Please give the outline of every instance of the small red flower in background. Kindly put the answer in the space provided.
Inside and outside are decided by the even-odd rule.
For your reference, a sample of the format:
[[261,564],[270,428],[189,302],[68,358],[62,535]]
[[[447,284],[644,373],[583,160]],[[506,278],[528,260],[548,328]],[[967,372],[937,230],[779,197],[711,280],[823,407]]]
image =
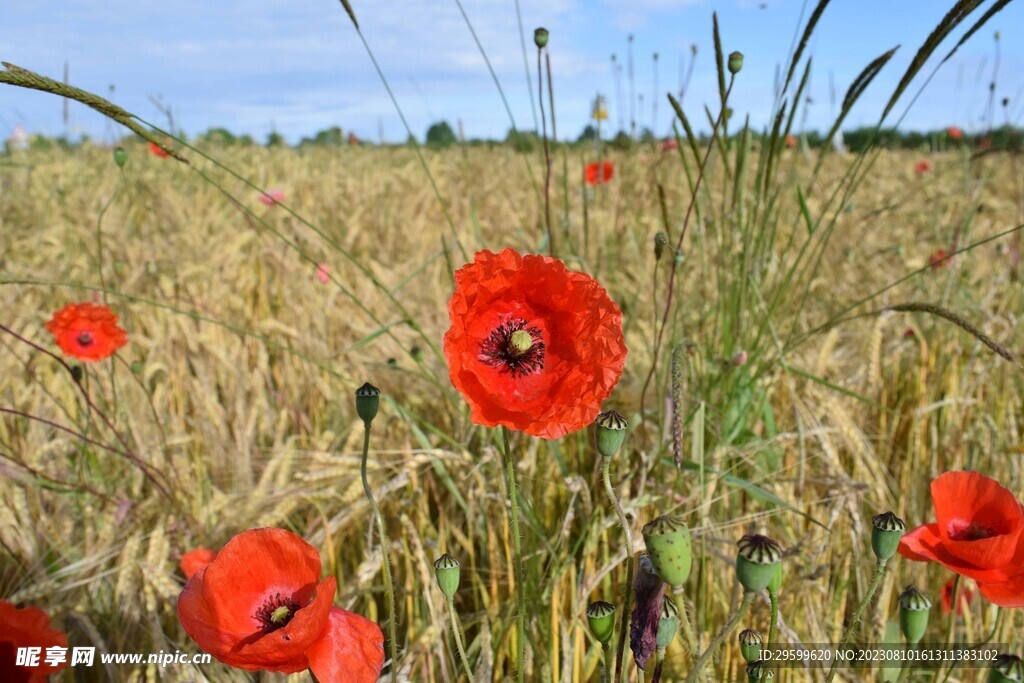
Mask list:
[[614,176],[614,164],[610,161],[605,161],[598,163],[594,162],[586,165],[585,170],[585,180],[588,185],[594,186],[603,184],[609,182]]
[[166,158],[170,156],[169,152],[156,143],[151,142],[149,145],[150,152],[155,156],[159,158]]
[[797,139],[794,135],[790,134],[786,136],[785,143],[787,148],[792,149],[797,146]]
[[359,145],[360,141],[358,137],[353,133],[348,134],[348,143],[351,145]]
[[178,598],[178,616],[187,634],[206,652],[222,662],[239,669],[295,673],[308,668],[321,683],[375,683],[384,662],[383,635],[376,624],[356,614],[332,606],[337,584],[334,576],[320,580],[321,564],[318,551],[295,534],[282,529],[264,528],[243,532],[228,542],[208,565],[196,571]]
[[964,138],[964,134],[961,128],[954,126],[948,127],[947,133],[949,138],[954,141],[960,141]]
[[899,544],[899,553],[910,560],[937,562],[963,577],[974,579],[982,595],[992,603],[1007,608],[1024,607],[1024,508],[1011,492],[994,480],[974,472],[954,471],[942,475],[931,482],[931,491],[937,522],[920,526],[904,535]]
[[455,291],[448,304],[451,326],[444,336],[444,350],[452,383],[470,403],[472,422],[487,426],[501,425],[551,440],[590,425],[621,376],[627,352],[623,337],[621,312],[600,284],[587,274],[568,270],[560,260],[537,255],[522,255],[508,248],[497,254],[485,250],[476,254],[474,261],[455,272]]
[[981,149],[986,150],[990,149],[992,146],[992,142],[990,138],[986,137],[980,141],[979,146]]
[[86,362],[96,362],[107,358],[127,343],[126,332],[117,325],[118,316],[105,306],[88,303],[68,304],[55,314],[45,327],[54,336],[56,344],[68,355],[78,360]]
[[921,160],[915,165],[914,169],[915,175],[922,176],[928,173],[932,170],[932,166],[929,162],[925,160]]
[[284,191],[274,189],[276,190],[269,190],[265,193],[259,196],[259,201],[267,206],[274,206],[283,201],[285,197]]
[[[44,683],[50,675],[68,667],[68,657],[60,664],[46,664],[46,648],[58,647],[69,648],[66,634],[51,627],[49,618],[45,612],[35,607],[16,608],[12,603],[0,599],[0,681],[16,683]],[[37,662],[32,666],[18,665],[18,648],[40,648]]]
[[316,275],[319,281],[325,284],[330,283],[329,266],[325,263],[320,263],[317,267],[316,271]]
[[[957,616],[963,616],[966,610],[973,601],[976,594],[976,589],[972,586],[961,580],[957,593]],[[941,595],[941,599],[943,611],[947,614],[951,611],[953,596],[953,590],[955,579],[950,579],[943,587]]]
[[661,147],[662,151],[674,151],[678,149],[678,141],[672,137],[668,139],[664,140]]
[[929,266],[933,269],[937,269],[945,266],[951,264],[951,258],[943,249],[939,249],[929,256],[928,261]]
[[183,554],[179,562],[179,566],[186,579],[190,579],[195,573],[204,568],[217,557],[216,551],[203,547],[190,550]]

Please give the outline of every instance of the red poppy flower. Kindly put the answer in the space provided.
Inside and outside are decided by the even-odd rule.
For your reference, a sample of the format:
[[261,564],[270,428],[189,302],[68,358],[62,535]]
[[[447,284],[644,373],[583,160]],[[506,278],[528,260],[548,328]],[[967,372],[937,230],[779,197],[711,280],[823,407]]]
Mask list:
[[[15,683],[44,683],[50,675],[68,667],[67,647],[68,643],[65,633],[51,628],[48,615],[40,609],[33,607],[18,609],[10,602],[0,600],[0,681]],[[18,665],[18,648],[40,648],[32,654],[37,659],[32,666]],[[47,648],[64,648],[64,661],[60,663],[48,664],[46,658]]]
[[976,581],[980,591],[990,602],[1005,607],[1024,607],[1024,508],[1011,492],[995,481],[978,473],[957,471],[944,474],[932,482],[931,490],[937,521],[914,529],[901,539],[899,551],[906,558],[918,561],[936,561],[958,574]]
[[947,133],[949,138],[954,141],[961,141],[964,136],[963,130],[958,127],[952,126],[948,128]]
[[598,282],[587,274],[568,270],[560,260],[537,255],[522,255],[508,248],[497,254],[485,250],[476,254],[474,261],[455,272],[456,289],[449,303],[450,328],[444,336],[444,350],[452,383],[469,401],[473,423],[489,426],[502,425],[550,440],[590,425],[622,374],[627,350],[624,343],[621,312]]
[[169,152],[156,143],[151,142],[149,146],[150,152],[155,156],[159,158],[166,158],[170,156]]
[[228,542],[207,566],[198,570],[187,583],[178,600],[178,616],[187,634],[206,652],[235,668],[293,673],[309,668],[321,683],[375,683],[384,661],[383,636],[377,625],[360,616],[332,606],[337,584],[333,576],[320,581],[321,565],[317,550],[293,533],[282,529],[264,528],[243,532]]
[[591,163],[586,165],[585,170],[585,180],[588,185],[594,186],[603,184],[608,182],[614,177],[614,164],[610,161],[605,161],[598,163]]
[[914,170],[916,175],[920,176],[924,175],[932,170],[932,166],[929,162],[925,160],[921,160],[915,165]]
[[204,568],[217,557],[217,552],[204,547],[200,547],[186,552],[182,556],[179,563],[179,566],[186,579],[190,579],[197,571]]
[[796,147],[798,142],[796,137],[792,134],[786,135],[785,143],[787,148],[792,149]]
[[[976,594],[976,589],[971,585],[961,580],[957,593],[957,616],[963,616],[967,608],[973,601]],[[943,587],[941,595],[941,599],[943,611],[947,614],[951,611],[953,596],[953,588],[955,579],[950,579]]]
[[678,141],[672,137],[668,139],[664,140],[661,147],[662,151],[674,151],[678,149]]
[[358,137],[353,133],[348,134],[348,143],[351,145],[359,145],[360,141]]
[[67,305],[55,314],[45,327],[54,336],[56,344],[69,356],[84,362],[95,362],[107,358],[127,343],[126,332],[117,325],[118,316],[108,307],[85,303]]
[[948,265],[951,261],[950,257],[943,249],[939,249],[929,256],[928,261],[929,266],[933,269],[937,269]]

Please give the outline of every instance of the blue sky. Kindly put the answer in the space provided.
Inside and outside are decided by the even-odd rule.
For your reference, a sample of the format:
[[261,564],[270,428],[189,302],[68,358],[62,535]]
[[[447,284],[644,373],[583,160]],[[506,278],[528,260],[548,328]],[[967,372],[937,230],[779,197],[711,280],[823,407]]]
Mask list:
[[[106,95],[113,84],[113,100],[144,119],[165,123],[151,96],[171,105],[177,123],[192,135],[216,125],[263,139],[274,128],[293,141],[334,124],[367,139],[403,140],[406,134],[355,32],[337,0],[4,0],[0,28],[0,59],[59,78],[68,60],[73,84]],[[712,11],[718,11],[725,51],[742,50],[747,59],[734,91],[734,109],[763,127],[770,109],[775,70],[787,56],[805,0],[520,0],[535,86],[534,26],[549,28],[560,138],[577,136],[586,123],[594,95],[600,91],[607,97],[611,127],[617,127],[619,109],[610,57],[615,52],[620,64],[627,65],[627,35],[633,34],[636,91],[645,101],[636,118],[642,127],[653,123],[653,52],[660,53],[657,131],[664,132],[670,122],[664,92],[678,88],[680,54],[689,61],[691,44],[698,46],[694,74],[685,102],[693,120],[704,119],[699,106],[717,97],[710,23]],[[503,137],[509,126],[507,114],[454,0],[351,0],[364,31],[418,138],[434,120],[461,121],[467,137]],[[920,45],[954,0],[833,0],[809,48],[814,57],[807,127],[824,129],[831,122],[830,80],[840,101],[851,81],[872,58],[900,43],[902,47],[848,119],[848,127],[875,122],[883,104]],[[904,127],[926,129],[955,124],[969,130],[982,128],[995,52],[994,31],[1002,35],[997,96],[1011,98],[1010,117],[1017,123],[1024,112],[1024,3],[1011,3],[943,68],[904,121]],[[534,128],[513,0],[462,0],[508,95],[519,129]],[[0,133],[4,138],[17,123],[48,135],[64,132],[59,99],[5,86],[0,91]],[[71,107],[71,128],[101,138],[110,131],[103,118],[74,103]]]

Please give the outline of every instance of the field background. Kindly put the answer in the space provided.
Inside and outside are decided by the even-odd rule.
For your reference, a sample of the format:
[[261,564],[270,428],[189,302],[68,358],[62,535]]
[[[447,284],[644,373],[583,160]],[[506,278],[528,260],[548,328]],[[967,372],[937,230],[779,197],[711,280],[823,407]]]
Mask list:
[[[320,549],[327,570],[340,580],[337,604],[384,623],[380,554],[358,477],[361,429],[352,392],[366,380],[383,390],[381,413],[372,427],[371,482],[386,519],[398,592],[401,673],[405,681],[454,681],[457,675],[443,597],[434,584],[432,561],[445,550],[462,560],[462,586],[456,601],[480,680],[506,680],[514,651],[512,553],[495,434],[470,424],[462,398],[451,387],[438,349],[446,326],[452,272],[477,250],[510,246],[527,253],[543,250],[539,152],[525,157],[506,148],[459,148],[425,154],[456,230],[450,228],[411,149],[205,148],[261,188],[282,188],[286,205],[318,227],[319,235],[283,207],[263,207],[257,191],[193,156],[219,188],[173,160],[153,158],[142,144],[128,145],[129,160],[122,172],[107,149],[31,151],[0,158],[0,323],[44,348],[57,351],[43,327],[53,311],[72,301],[105,301],[121,315],[130,343],[113,360],[89,366],[85,382],[118,431],[171,494],[174,504],[123,457],[62,433],[46,423],[7,413],[0,416],[0,596],[45,607],[75,645],[94,645],[108,652],[195,650],[176,620],[175,601],[184,579],[176,566],[183,552],[199,545],[217,548],[242,529],[271,525],[293,529]],[[871,577],[870,516],[892,508],[912,527],[934,519],[927,482],[948,469],[971,467],[1022,491],[1020,370],[953,323],[925,313],[871,314],[819,331],[778,358],[776,351],[848,305],[919,269],[920,272],[855,311],[922,301],[950,310],[1011,349],[1018,337],[1021,306],[1019,249],[1015,234],[993,241],[929,269],[927,258],[1024,224],[1024,183],[1016,156],[998,152],[974,158],[966,147],[913,152],[872,151],[870,172],[843,203],[825,204],[855,156],[829,155],[806,203],[808,212],[835,224],[818,268],[782,287],[787,261],[810,233],[801,214],[797,186],[806,193],[817,153],[780,152],[774,208],[756,231],[774,236],[753,271],[764,284],[763,300],[777,294],[770,333],[759,336],[761,294],[740,287],[746,229],[768,195],[752,188],[752,175],[736,183],[736,151],[714,156],[683,249],[674,314],[645,403],[645,426],[633,430],[612,471],[637,537],[644,521],[671,510],[688,516],[699,556],[686,592],[705,643],[739,599],[730,574],[735,540],[751,531],[766,532],[788,549],[781,595],[782,639],[806,643],[834,642]],[[622,534],[600,487],[599,462],[585,431],[552,443],[516,436],[513,443],[523,495],[530,504],[523,530],[532,610],[527,681],[593,681],[600,656],[581,615],[590,600],[617,601],[624,576]],[[623,379],[607,404],[640,424],[641,390],[652,361],[654,317],[663,307],[669,255],[656,262],[655,233],[668,230],[674,243],[691,196],[680,155],[654,146],[610,153],[617,176],[606,186],[585,188],[581,171],[591,154],[562,148],[556,153],[553,210],[559,257],[600,280],[624,312],[629,357]],[[120,445],[111,429],[85,407],[68,371],[11,334],[0,335],[0,405],[90,434],[105,444]],[[941,587],[953,575],[939,566],[896,561],[865,618],[864,640],[877,640],[896,616],[896,595],[912,582],[935,600],[928,640],[945,640],[947,620],[937,605]],[[959,625],[957,637],[1011,643],[1024,628],[1024,617],[1009,610],[995,624],[996,612],[979,598]],[[248,680],[250,676],[220,665],[93,672],[97,680]],[[681,455],[689,466],[678,471],[672,464],[670,349],[688,339]],[[689,653],[679,637],[669,651],[666,680],[689,670]],[[716,680],[739,680],[741,659],[731,638]],[[744,624],[767,632],[768,604],[759,600]],[[782,670],[776,678],[811,680],[803,671]],[[749,351],[748,365],[729,365],[736,352]],[[323,262],[334,281],[323,284],[315,269]],[[933,171],[918,176],[913,165],[926,158]],[[656,186],[665,188],[666,225]],[[982,680],[955,671],[950,680]]]

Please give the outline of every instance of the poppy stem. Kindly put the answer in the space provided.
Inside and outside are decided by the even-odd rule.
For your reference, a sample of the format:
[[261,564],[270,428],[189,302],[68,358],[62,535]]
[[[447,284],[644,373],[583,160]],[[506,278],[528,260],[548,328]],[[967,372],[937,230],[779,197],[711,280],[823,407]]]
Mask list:
[[369,485],[367,474],[367,464],[370,436],[370,422],[364,422],[364,436],[360,471],[364,493],[371,507],[373,516],[376,522],[381,550],[386,599],[388,614],[389,653],[391,660],[391,679],[393,683],[397,683],[397,648],[396,625],[396,612],[392,579],[388,550],[388,542],[384,525],[379,509]]
[[620,621],[615,680],[620,680],[624,667],[625,646],[627,631],[627,626],[632,609],[634,562],[635,553],[630,525],[625,515],[624,511],[611,483],[610,470],[611,457],[602,457],[602,478],[606,494],[615,511],[625,536],[625,543],[627,555],[627,570],[625,586],[625,603]]
[[659,648],[657,649],[656,660],[656,666],[653,673],[653,677],[650,683],[659,683],[662,677],[663,667],[665,656],[665,648]]
[[454,605],[454,596],[447,596],[447,603],[452,630],[460,660],[465,670],[469,683],[473,683],[474,677],[462,639],[460,619]]
[[508,427],[502,427],[503,454],[507,491],[511,507],[510,526],[513,539],[513,559],[515,575],[518,619],[517,630],[518,635],[517,650],[517,664],[516,679],[519,683],[523,683],[524,679],[525,646],[526,640],[525,626],[526,618],[525,577],[522,554],[519,521],[519,507],[515,469],[511,456],[510,445],[510,437]]
[[[837,649],[841,649],[846,644],[854,629],[859,622],[862,614],[867,605],[871,600],[881,582],[885,572],[886,564],[886,560],[880,560],[877,561],[874,575],[865,595],[856,609],[840,640]],[[835,677],[839,662],[838,658],[834,658],[826,678],[826,683],[831,683]]]
[[778,604],[778,596],[776,591],[768,589],[768,593],[770,602],[771,620],[769,629],[768,646],[770,649],[775,641],[777,633],[777,627],[779,611]]
[[722,629],[711,642],[706,650],[701,654],[687,678],[687,683],[694,683],[708,662],[724,641],[738,626],[740,621],[748,610],[756,595],[755,591],[745,591],[739,607]]
[[542,59],[544,48],[538,46],[537,56],[539,103],[545,164],[545,180],[544,191],[545,221],[548,239],[548,252],[553,258],[556,254],[555,243],[551,223],[550,193],[552,166],[549,143],[546,128],[546,118],[544,108],[544,97]]
[[[954,640],[956,622],[957,620],[957,608],[959,605],[960,582],[961,576],[957,573],[954,577],[950,598],[950,606],[948,626],[945,641],[947,649],[951,648]],[[950,666],[942,678],[942,683],[948,681],[952,671],[952,666]],[[935,680],[938,681],[938,673]]]
[[611,659],[611,643],[609,642],[603,644],[603,658],[602,683],[611,683],[612,678],[611,677],[613,665]]

